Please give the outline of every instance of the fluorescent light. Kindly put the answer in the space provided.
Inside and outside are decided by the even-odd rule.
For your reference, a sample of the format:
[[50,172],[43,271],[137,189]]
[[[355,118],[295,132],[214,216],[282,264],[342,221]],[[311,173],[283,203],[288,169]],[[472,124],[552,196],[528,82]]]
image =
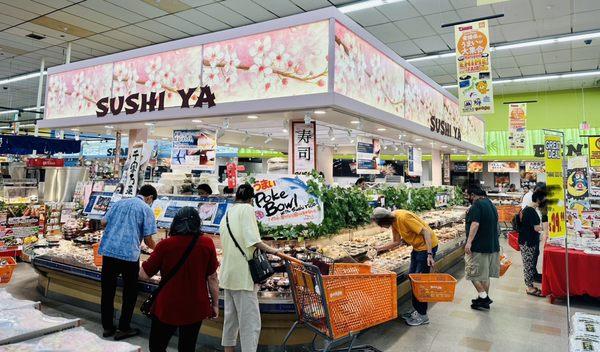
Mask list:
[[325,111],[321,110],[315,110],[314,113],[315,114],[321,115],[326,113]]
[[[19,110],[18,110],[12,109],[14,110],[8,110],[0,111],[0,115],[10,114],[19,112]],[[34,106],[35,107],[30,107],[24,108],[21,110],[26,111],[33,111],[38,110],[38,108]],[[41,106],[39,109],[39,110],[43,110],[45,106]]]
[[105,125],[104,128],[109,129],[114,129],[114,126],[109,125]]
[[70,130],[74,132],[77,132],[81,130],[78,128],[71,128]]
[[382,132],[387,130],[385,129],[387,128],[377,128],[377,131],[382,131]]
[[441,145],[441,148],[448,148],[448,146],[446,145]]
[[161,140],[162,140],[166,141],[170,139],[166,137],[162,137]]
[[155,123],[149,122],[143,124],[146,126],[155,126]]
[[[25,80],[39,77],[40,73],[38,72],[33,72],[35,73],[31,73],[13,77],[8,79],[0,80],[0,85],[7,84],[11,83]],[[43,75],[45,75],[48,73],[44,70]]]
[[254,115],[248,115],[247,118],[250,119],[258,119],[258,116]]
[[361,10],[370,8],[402,1],[405,0],[368,0],[356,3],[355,3],[337,8],[343,13],[347,13]]
[[203,120],[195,119],[191,121],[194,123],[202,123],[202,121]]
[[4,110],[6,111],[2,111],[1,110],[0,115],[10,114],[17,113],[20,111],[16,110]]
[[421,142],[424,140],[421,138],[417,138],[413,140],[416,142]]
[[353,124],[360,124],[360,121],[358,120],[354,120],[350,122]]
[[[560,74],[542,75],[526,77],[520,77],[503,79],[493,80],[493,84],[503,84],[512,83],[527,82],[542,81],[558,79],[563,79],[583,77],[594,76],[600,75],[600,69],[595,71],[569,72]],[[452,88],[456,88],[457,84],[443,85],[442,87],[447,89]]]
[[411,62],[415,62],[428,60],[433,59],[438,59],[443,58],[456,56],[454,52],[448,52],[448,53],[432,55],[430,55],[419,57],[408,59],[407,61]]

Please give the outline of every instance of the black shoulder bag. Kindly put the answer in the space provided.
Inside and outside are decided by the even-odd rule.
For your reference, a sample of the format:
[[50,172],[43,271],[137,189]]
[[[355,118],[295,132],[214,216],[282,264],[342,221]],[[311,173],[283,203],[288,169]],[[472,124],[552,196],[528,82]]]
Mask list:
[[230,227],[228,218],[228,214],[226,214],[226,223],[228,231],[236,246],[244,257],[248,263],[250,271],[252,278],[255,283],[261,283],[263,282],[274,274],[274,270],[271,265],[267,258],[266,254],[262,253],[258,248],[254,251],[253,258],[249,259],[235,238]]
[[154,304],[154,302],[164,286],[174,277],[181,268],[188,258],[195,245],[197,242],[199,235],[193,238],[191,243],[189,244],[184,253],[173,269],[165,276],[161,280],[158,286],[146,299],[141,305],[140,308],[141,313],[148,317],[152,317],[151,313],[151,309]]

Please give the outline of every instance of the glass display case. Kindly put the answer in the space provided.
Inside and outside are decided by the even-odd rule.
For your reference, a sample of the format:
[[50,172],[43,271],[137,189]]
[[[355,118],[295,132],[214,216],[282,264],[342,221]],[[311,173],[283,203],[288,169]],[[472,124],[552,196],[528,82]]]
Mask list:
[[34,179],[0,179],[0,201],[1,201],[7,204],[15,204],[28,203],[38,200],[38,182]]

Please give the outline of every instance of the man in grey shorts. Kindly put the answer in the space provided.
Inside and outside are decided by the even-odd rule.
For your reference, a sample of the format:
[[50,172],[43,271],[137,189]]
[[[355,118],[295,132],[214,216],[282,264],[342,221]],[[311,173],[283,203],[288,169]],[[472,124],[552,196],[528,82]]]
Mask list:
[[472,300],[471,308],[476,310],[489,309],[492,301],[489,296],[490,282],[490,278],[498,278],[500,269],[500,260],[499,255],[500,247],[499,242],[498,219],[498,214],[496,208],[488,198],[485,192],[478,186],[470,186],[467,192],[467,195],[471,204],[466,217],[466,232],[468,236],[465,248],[465,264],[466,278],[472,282],[478,293],[478,297]]

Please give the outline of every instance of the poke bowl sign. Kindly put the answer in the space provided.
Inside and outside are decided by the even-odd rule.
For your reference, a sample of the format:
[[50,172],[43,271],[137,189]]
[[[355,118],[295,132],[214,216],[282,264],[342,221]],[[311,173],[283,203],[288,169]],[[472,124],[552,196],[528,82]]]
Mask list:
[[256,177],[253,185],[255,192],[254,205],[257,218],[264,226],[274,226],[297,225],[310,223],[319,224],[323,221],[324,215],[323,205],[319,198],[309,193],[305,179],[298,176],[263,176]]

